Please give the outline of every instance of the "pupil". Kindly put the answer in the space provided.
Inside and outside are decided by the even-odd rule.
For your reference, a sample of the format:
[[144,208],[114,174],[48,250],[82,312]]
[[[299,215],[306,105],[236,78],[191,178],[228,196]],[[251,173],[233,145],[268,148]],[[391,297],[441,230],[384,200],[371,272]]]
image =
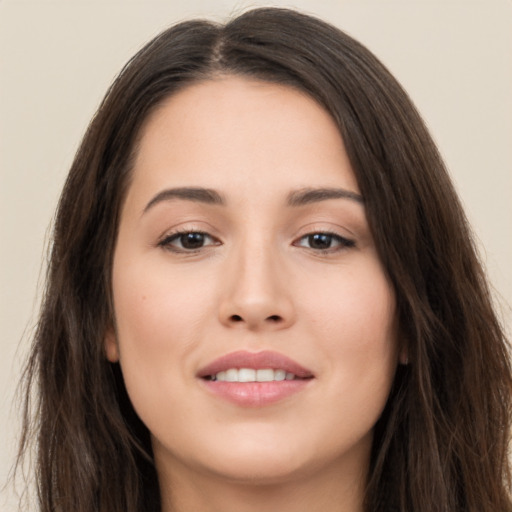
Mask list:
[[188,233],[181,236],[181,243],[184,248],[189,249],[193,249],[198,248],[203,246],[204,242],[204,235],[201,233]]
[[317,249],[326,249],[331,247],[332,236],[327,234],[318,233],[309,236],[309,241],[310,247]]

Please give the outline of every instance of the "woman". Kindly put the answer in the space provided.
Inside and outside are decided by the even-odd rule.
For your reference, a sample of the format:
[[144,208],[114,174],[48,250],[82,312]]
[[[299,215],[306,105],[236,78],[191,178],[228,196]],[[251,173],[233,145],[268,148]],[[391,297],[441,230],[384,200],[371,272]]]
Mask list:
[[40,510],[107,511],[306,511],[512,511],[508,460],[511,376],[506,341],[493,311],[486,282],[472,244],[466,221],[437,150],[405,92],[368,50],[338,30],[318,20],[287,10],[258,8],[222,26],[200,21],[181,23],[158,36],[129,62],[109,91],[90,126],[70,172],[58,209],[46,294],[28,372],[28,389],[38,383],[37,426],[26,421],[25,434],[37,433]]

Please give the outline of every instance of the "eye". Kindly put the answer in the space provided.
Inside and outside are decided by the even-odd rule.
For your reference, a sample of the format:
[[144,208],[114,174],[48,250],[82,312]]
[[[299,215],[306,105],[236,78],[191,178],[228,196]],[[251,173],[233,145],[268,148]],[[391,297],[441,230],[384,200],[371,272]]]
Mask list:
[[305,247],[314,250],[324,252],[334,252],[355,246],[355,242],[351,240],[334,233],[324,232],[317,232],[308,234],[300,238],[294,245],[301,247]]
[[159,246],[175,252],[195,252],[205,247],[215,245],[219,245],[219,242],[210,235],[206,233],[197,231],[187,231],[185,232],[180,232],[172,234],[166,237],[158,243]]

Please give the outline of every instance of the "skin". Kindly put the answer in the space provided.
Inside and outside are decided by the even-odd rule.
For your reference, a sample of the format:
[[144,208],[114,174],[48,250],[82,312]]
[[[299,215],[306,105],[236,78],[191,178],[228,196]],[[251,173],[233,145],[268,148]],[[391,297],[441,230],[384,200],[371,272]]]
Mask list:
[[[288,87],[231,76],[224,76],[187,87],[169,99],[145,122],[131,182],[122,210],[113,268],[115,327],[108,332],[105,343],[108,360],[120,362],[130,399],[152,436],[164,511],[247,512],[266,510],[295,511],[361,511],[374,425],[384,407],[398,362],[395,296],[379,260],[365,214],[364,203],[349,197],[324,199],[297,206],[288,204],[289,194],[306,189],[334,188],[360,194],[339,130],[327,112],[308,96]],[[258,407],[241,407],[210,393],[196,373],[216,358],[237,350],[258,351],[273,350],[292,358],[315,375],[303,390],[274,404]],[[154,199],[164,190],[178,187],[200,187],[217,190],[226,203],[222,205],[174,197]],[[208,233],[194,251],[185,249],[175,231]],[[334,234],[323,251],[307,235],[326,232]]]

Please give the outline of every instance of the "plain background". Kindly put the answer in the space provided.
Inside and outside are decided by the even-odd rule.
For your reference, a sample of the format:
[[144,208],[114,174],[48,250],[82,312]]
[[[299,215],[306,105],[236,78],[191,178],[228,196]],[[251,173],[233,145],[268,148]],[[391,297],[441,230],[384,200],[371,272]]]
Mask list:
[[[390,69],[408,91],[424,117],[446,161],[473,226],[509,332],[511,327],[512,279],[512,0],[308,0],[256,2],[226,0],[148,1],[75,0],[0,0],[0,396],[0,486],[5,482],[13,461],[19,424],[18,409],[12,400],[33,329],[44,270],[47,235],[63,181],[86,127],[107,88],[124,63],[148,40],[172,23],[191,17],[207,17],[220,21],[257,5],[291,6],[319,16],[345,30],[369,47]],[[0,496],[0,510],[11,512],[16,509],[17,498],[6,488]]]

